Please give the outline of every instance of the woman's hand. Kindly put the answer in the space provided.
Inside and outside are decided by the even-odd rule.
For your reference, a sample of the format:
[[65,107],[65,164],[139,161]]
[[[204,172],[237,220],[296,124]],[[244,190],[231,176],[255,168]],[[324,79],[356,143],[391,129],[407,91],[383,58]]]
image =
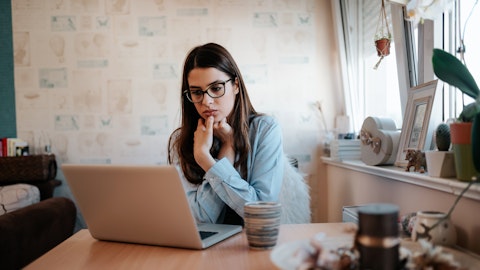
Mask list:
[[234,143],[233,134],[233,130],[227,122],[225,118],[220,121],[216,123],[214,123],[213,128],[213,132],[214,136],[220,140],[222,144],[219,152],[218,159],[225,157],[229,159],[230,163],[233,164],[235,157]]
[[214,120],[213,116],[209,116],[206,120],[199,118],[196,131],[194,133],[194,148],[193,146],[194,156],[195,160],[199,165],[205,172],[209,170],[215,163],[215,159],[211,156],[210,152],[213,142],[213,133]]
[[233,130],[230,125],[226,122],[226,118],[225,118],[218,122],[213,124],[213,131],[214,136],[218,138],[222,143],[222,145],[226,143],[229,143],[233,141]]

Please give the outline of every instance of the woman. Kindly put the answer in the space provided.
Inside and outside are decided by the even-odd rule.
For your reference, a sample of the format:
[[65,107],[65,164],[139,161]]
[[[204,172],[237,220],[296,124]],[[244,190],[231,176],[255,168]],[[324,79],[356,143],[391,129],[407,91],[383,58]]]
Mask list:
[[188,54],[184,64],[182,86],[182,126],[172,133],[169,144],[169,163],[178,163],[185,178],[185,186],[189,202],[197,222],[214,223],[243,224],[243,205],[249,201],[277,201],[282,185],[284,156],[281,129],[277,122],[271,117],[257,113],[251,103],[241,74],[234,60],[228,51],[218,44],[210,43],[195,48]]

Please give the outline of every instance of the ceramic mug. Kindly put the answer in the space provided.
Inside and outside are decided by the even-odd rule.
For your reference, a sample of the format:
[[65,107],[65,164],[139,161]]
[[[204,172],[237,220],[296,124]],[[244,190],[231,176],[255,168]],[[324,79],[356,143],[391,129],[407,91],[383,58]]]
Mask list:
[[281,204],[276,202],[266,202],[259,201],[255,202],[249,202],[244,205],[244,218],[246,234],[248,242],[250,248],[255,249],[268,249],[273,248],[276,244],[279,231],[281,214]]
[[443,219],[446,215],[445,213],[434,211],[418,211],[416,217],[416,219],[414,227],[412,231],[412,240],[417,241],[421,239],[424,239],[436,245],[451,246],[456,243],[456,234],[455,227],[453,223],[450,219],[446,219],[442,221],[438,224],[439,220]]

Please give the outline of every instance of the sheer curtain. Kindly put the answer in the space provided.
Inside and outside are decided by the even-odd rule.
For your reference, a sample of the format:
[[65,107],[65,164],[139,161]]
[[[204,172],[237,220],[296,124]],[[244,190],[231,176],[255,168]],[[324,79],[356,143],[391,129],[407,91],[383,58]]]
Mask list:
[[360,19],[362,15],[361,9],[359,8],[364,0],[352,1],[337,0],[333,2],[333,12],[337,35],[337,40],[340,48],[339,52],[340,56],[343,87],[344,91],[346,115],[350,116],[350,125],[354,131],[358,131],[361,127],[361,123],[365,117],[358,112],[364,112],[364,103],[361,98],[364,94],[361,86],[363,79],[361,71],[362,67],[360,64],[361,45],[362,45],[360,34],[362,25]]
[[[357,132],[361,129],[364,119],[369,116],[384,117],[393,119],[399,129],[402,123],[402,105],[400,99],[395,48],[393,41],[390,50],[390,55],[383,59],[377,69],[373,69],[379,59],[374,44],[374,37],[379,18],[381,4],[381,0],[358,0],[354,1],[348,0],[334,0],[332,4],[338,44],[340,48],[340,57],[346,113],[350,118],[350,126]],[[387,5],[387,17],[390,29],[393,35],[393,28],[391,24],[390,5]]]

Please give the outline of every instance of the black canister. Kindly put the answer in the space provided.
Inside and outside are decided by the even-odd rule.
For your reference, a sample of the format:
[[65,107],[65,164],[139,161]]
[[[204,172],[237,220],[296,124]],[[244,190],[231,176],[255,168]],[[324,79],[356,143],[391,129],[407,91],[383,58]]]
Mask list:
[[396,205],[388,204],[370,204],[359,207],[358,212],[359,222],[359,226],[355,241],[356,247],[359,253],[359,263],[360,269],[381,270],[398,269],[399,265],[399,250],[400,242],[398,228],[398,215],[399,209]]

